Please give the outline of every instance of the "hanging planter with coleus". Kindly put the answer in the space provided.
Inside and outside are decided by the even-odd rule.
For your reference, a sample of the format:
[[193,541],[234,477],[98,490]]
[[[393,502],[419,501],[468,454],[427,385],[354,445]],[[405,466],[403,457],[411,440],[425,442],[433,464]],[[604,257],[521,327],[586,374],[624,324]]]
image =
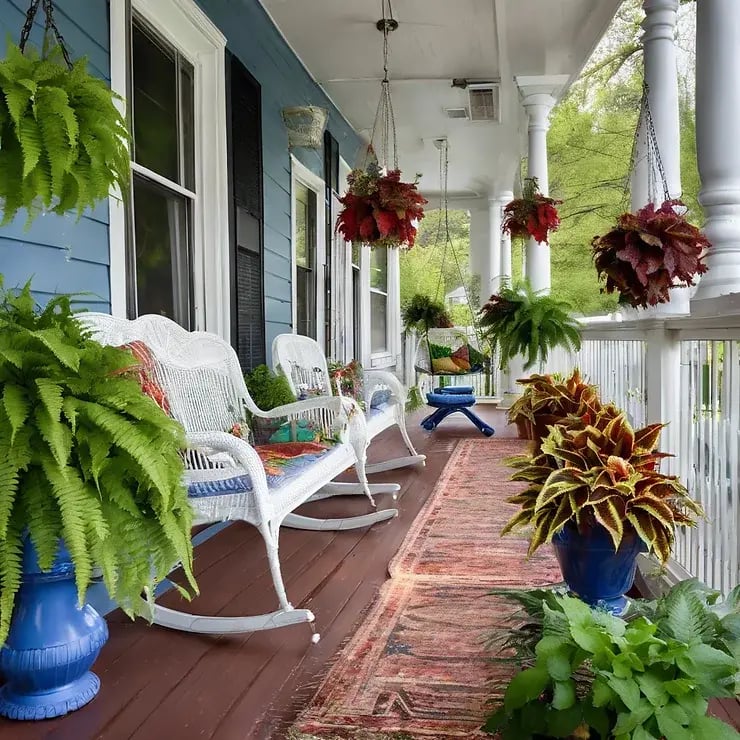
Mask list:
[[402,182],[400,170],[394,169],[384,174],[377,163],[371,161],[365,170],[359,169],[353,170],[348,176],[349,191],[339,200],[344,206],[337,219],[336,229],[348,242],[367,244],[373,247],[409,248],[414,245],[417,231],[415,223],[424,217],[423,206],[428,202],[417,190],[418,176],[412,183]]
[[685,205],[679,200],[664,200],[660,208],[651,203],[634,213],[623,213],[617,220],[616,227],[603,236],[594,237],[592,243],[594,264],[600,279],[606,280],[602,292],[620,294],[619,303],[643,308],[669,302],[671,287],[694,286],[694,278],[708,270],[703,258],[711,244],[700,230],[685,219]]
[[563,202],[546,196],[538,190],[537,177],[525,178],[522,190],[522,197],[512,200],[505,206],[502,230],[513,238],[520,237],[526,239],[532,236],[537,242],[547,244],[549,233],[557,230],[560,224],[560,219],[556,206]]

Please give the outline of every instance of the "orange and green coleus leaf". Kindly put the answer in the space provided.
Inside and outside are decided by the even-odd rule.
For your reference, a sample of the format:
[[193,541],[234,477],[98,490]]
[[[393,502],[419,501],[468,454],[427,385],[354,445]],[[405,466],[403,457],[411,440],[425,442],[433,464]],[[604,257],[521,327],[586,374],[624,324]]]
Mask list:
[[650,452],[654,451],[657,446],[661,431],[667,425],[658,423],[659,424],[652,424],[635,431],[634,438],[634,445],[636,450],[644,450]]
[[592,507],[596,519],[607,531],[612,539],[616,551],[621,543],[624,532],[624,523],[625,507],[624,500],[618,496],[613,496],[604,499]]

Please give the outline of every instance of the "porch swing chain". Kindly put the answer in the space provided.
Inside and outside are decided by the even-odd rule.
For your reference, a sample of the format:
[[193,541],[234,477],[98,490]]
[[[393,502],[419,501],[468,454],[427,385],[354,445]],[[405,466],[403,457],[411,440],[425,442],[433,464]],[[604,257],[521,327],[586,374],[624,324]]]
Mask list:
[[648,196],[653,202],[657,196],[657,189],[655,180],[656,170],[661,180],[664,201],[671,200],[667,178],[661,156],[649,102],[649,85],[644,81],[640,108],[640,112],[637,123],[633,142],[630,166],[625,184],[624,197],[626,203],[629,199],[630,187],[630,178],[637,165],[641,133],[644,125],[646,137],[646,155],[648,186]]
[[31,34],[36,15],[40,5],[45,15],[44,34],[44,39],[46,40],[50,31],[53,33],[67,67],[71,70],[73,66],[70,55],[63,37],[55,23],[53,15],[53,5],[52,0],[32,0],[29,8],[26,14],[26,19],[20,36],[19,47],[20,51],[24,52]]
[[370,138],[370,145],[366,159],[366,164],[371,150],[374,145],[377,130],[380,124],[380,145],[381,163],[383,167],[388,168],[390,160],[390,149],[392,148],[394,170],[399,170],[396,136],[396,127],[390,87],[389,70],[389,42],[390,23],[393,19],[391,0],[381,0],[383,43],[383,78],[381,82],[381,92]]

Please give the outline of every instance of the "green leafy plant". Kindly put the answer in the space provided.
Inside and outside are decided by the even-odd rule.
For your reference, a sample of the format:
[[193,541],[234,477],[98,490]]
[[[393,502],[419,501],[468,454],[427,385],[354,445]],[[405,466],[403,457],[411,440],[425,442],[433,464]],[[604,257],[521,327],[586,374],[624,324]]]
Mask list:
[[56,45],[45,56],[28,47],[23,53],[17,45],[8,43],[6,57],[0,64],[0,201],[4,212],[2,225],[9,223],[21,208],[29,213],[28,224],[43,207],[59,215],[76,208],[79,217],[87,208],[106,198],[115,186],[123,197],[128,191],[130,164],[127,147],[128,133],[125,119],[116,106],[117,97],[103,80],[92,76],[87,70],[87,60],[79,59],[69,69],[61,56],[61,50]]
[[483,729],[491,733],[500,732],[503,740],[558,737],[611,738],[618,740],[695,740],[699,738],[740,739],[740,734],[720,720],[706,716],[709,698],[735,696],[740,667],[740,586],[724,600],[695,580],[680,583],[657,601],[638,601],[623,619],[591,608],[577,599],[545,590],[533,591],[493,592],[510,598],[523,607],[527,632],[505,646],[509,654],[513,643],[515,656],[505,655],[499,659],[520,663],[525,669],[514,676],[505,691],[503,704],[490,718]]
[[527,489],[507,500],[522,507],[504,528],[503,534],[525,526],[532,526],[529,554],[551,539],[566,524],[573,524],[583,533],[596,526],[604,527],[611,537],[616,551],[624,537],[636,534],[663,564],[668,560],[672,548],[676,526],[693,526],[696,517],[703,515],[702,505],[690,498],[687,490],[677,478],[657,472],[657,464],[667,454],[656,451],[662,424],[653,424],[635,432],[621,410],[609,405],[585,412],[583,417],[572,416],[551,427],[549,434],[542,442],[539,452],[512,458],[508,462],[517,469],[511,479],[527,482]]
[[513,287],[505,286],[484,305],[479,314],[479,324],[484,336],[498,352],[500,367],[505,368],[514,357],[521,355],[525,357],[525,371],[536,364],[546,362],[550,351],[559,346],[571,351],[579,351],[581,344],[579,324],[569,312],[568,304],[553,297],[535,292],[526,281]]
[[404,327],[407,331],[413,329],[425,334],[430,328],[449,328],[453,326],[449,313],[443,303],[435,300],[426,295],[420,294],[415,294],[404,308],[402,314]]
[[0,644],[5,640],[21,578],[21,555],[24,539],[28,535],[37,552],[40,568],[49,570],[62,539],[74,563],[76,584],[81,602],[90,583],[94,566],[99,566],[110,596],[130,615],[147,612],[141,593],[148,595],[179,561],[192,589],[196,590],[192,572],[191,512],[183,479],[184,430],[145,395],[130,369],[137,366],[131,352],[95,343],[76,321],[68,297],[55,297],[39,312],[28,285],[20,292],[5,291],[0,284]]
[[274,374],[265,364],[257,366],[245,376],[245,381],[251,397],[257,406],[264,411],[268,411],[283,405],[291,403],[296,400],[287,378],[282,374]]
[[584,382],[577,367],[568,379],[559,379],[551,375],[534,374],[528,378],[516,380],[524,389],[522,395],[514,401],[507,413],[509,423],[528,425],[530,433],[529,437],[539,442],[548,434],[547,426],[564,421],[568,416],[582,417],[589,411],[595,411],[601,407],[596,387]]

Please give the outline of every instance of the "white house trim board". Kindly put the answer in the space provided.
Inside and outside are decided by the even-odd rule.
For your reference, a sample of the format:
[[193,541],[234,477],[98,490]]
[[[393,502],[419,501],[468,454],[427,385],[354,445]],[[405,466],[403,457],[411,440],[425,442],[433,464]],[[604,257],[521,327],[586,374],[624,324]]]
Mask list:
[[[197,198],[193,221],[194,237],[193,279],[196,328],[210,331],[228,339],[230,334],[230,258],[228,223],[227,131],[225,74],[225,53],[226,39],[193,0],[131,0],[131,7],[177,49],[193,65],[195,93],[195,178]],[[123,317],[126,313],[126,256],[125,235],[126,209],[112,202],[110,209],[110,275],[112,312]],[[111,88],[123,97],[127,97],[127,41],[129,33],[126,0],[111,0]]]
[[291,153],[290,157],[291,165],[291,283],[292,327],[295,334],[297,323],[297,290],[296,234],[295,230],[296,222],[295,200],[294,195],[296,181],[301,183],[316,193],[316,263],[315,267],[316,285],[316,339],[320,346],[325,347],[325,328],[324,323],[325,309],[324,270],[326,261],[325,190],[325,181],[310,170]]

